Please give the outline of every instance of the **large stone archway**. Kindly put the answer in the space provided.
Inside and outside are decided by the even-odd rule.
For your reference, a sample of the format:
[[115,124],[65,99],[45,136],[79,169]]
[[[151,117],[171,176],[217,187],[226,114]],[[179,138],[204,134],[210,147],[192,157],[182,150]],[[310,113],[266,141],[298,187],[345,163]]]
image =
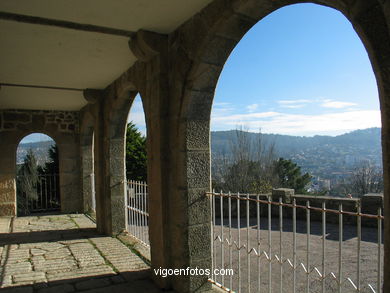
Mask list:
[[[210,230],[210,207],[204,194],[210,190],[210,142],[209,137],[210,113],[215,88],[221,71],[230,53],[246,32],[256,23],[273,11],[287,5],[305,2],[325,5],[339,10],[350,20],[366,48],[376,76],[379,91],[382,117],[382,137],[385,184],[385,212],[390,213],[389,181],[390,161],[390,137],[389,129],[390,117],[389,106],[390,96],[389,87],[390,83],[389,74],[390,39],[387,24],[390,17],[385,14],[383,6],[377,1],[280,1],[238,0],[236,1],[215,1],[173,33],[170,39],[170,54],[172,65],[171,79],[175,85],[171,93],[177,102],[171,105],[171,117],[175,117],[176,144],[172,145],[175,163],[172,175],[176,183],[172,185],[172,196],[185,207],[182,220],[178,216],[172,219],[173,225],[171,233],[184,235],[180,238],[180,250],[176,250],[172,255],[179,255],[183,257],[173,257],[174,267],[182,267],[181,259],[191,266],[201,263],[211,265],[211,256],[207,236]],[[385,275],[390,273],[390,221],[386,217],[385,244]],[[385,292],[390,289],[390,282],[385,280]],[[189,288],[199,281],[189,279]],[[199,241],[200,236],[205,237],[203,241]],[[183,228],[180,224],[187,223]],[[178,84],[183,85],[179,90]]]

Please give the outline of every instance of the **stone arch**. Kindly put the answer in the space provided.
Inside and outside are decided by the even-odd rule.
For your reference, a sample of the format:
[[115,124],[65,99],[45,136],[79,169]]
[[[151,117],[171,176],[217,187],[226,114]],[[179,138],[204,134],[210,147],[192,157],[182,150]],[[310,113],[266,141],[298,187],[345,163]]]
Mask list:
[[145,114],[147,128],[148,130],[148,113],[145,106],[146,102],[142,91],[137,89],[132,82],[126,81],[121,88],[110,95],[110,99],[105,106],[107,110],[107,127],[106,131],[107,137],[107,142],[104,148],[107,155],[106,159],[107,165],[105,177],[107,181],[106,185],[109,189],[107,193],[109,197],[105,203],[107,219],[110,219],[106,230],[110,233],[119,233],[125,229],[125,207],[124,197],[126,189],[125,144],[127,120],[129,113],[131,107],[138,92],[141,98]]
[[126,189],[125,162],[125,140],[127,116],[136,94],[135,92],[129,92],[128,94],[118,97],[111,107],[109,116],[108,133],[108,144],[107,146],[108,162],[107,174],[110,198],[109,203],[110,209],[108,210],[109,218],[111,221],[111,225],[112,233],[117,233],[125,229],[125,207],[124,197]]
[[[48,204],[49,200],[42,200],[42,197],[41,197],[39,201],[38,206],[45,211],[49,211],[47,209],[52,208],[49,210],[61,210],[61,194],[60,190],[61,182],[61,178],[60,174],[55,173],[51,173],[49,177],[45,177],[45,181],[49,181],[52,187],[55,186],[56,194],[49,195],[50,199],[55,201],[60,200],[58,207],[54,208]],[[15,199],[16,216],[20,216],[27,215],[31,210],[26,206],[29,206],[28,202],[27,198],[29,197],[28,193],[25,194],[26,198],[23,196],[22,198],[18,196],[19,192],[18,189],[19,187],[17,181],[18,171],[15,164],[15,174],[16,192]],[[56,147],[58,152],[58,164],[60,165],[61,161],[61,152],[58,147],[57,140],[52,136],[47,133],[40,132],[34,131],[32,132],[30,131],[17,140],[18,142],[14,153],[15,155],[15,161],[17,164],[17,155],[20,145],[25,138],[33,134],[41,134],[45,135],[51,139]],[[51,193],[49,191],[48,194],[42,193],[42,189],[36,193],[44,197]],[[42,180],[38,179],[40,183],[38,184],[42,184]],[[35,212],[34,207],[30,206]],[[20,200],[24,201],[23,205]],[[59,171],[60,170],[60,166],[58,166]]]
[[61,211],[66,212],[81,212],[81,202],[79,178],[79,146],[78,114],[74,112],[42,111],[4,110],[0,112],[3,123],[3,128],[0,128],[0,143],[3,150],[0,155],[0,186],[2,197],[0,200],[0,215],[16,215],[16,188],[15,184],[16,168],[16,150],[22,138],[32,133],[42,133],[48,135],[56,142],[59,152],[60,183],[61,203]]
[[[186,185],[188,205],[188,226],[195,225],[203,222],[205,234],[209,229],[206,222],[209,218],[209,212],[201,212],[199,207],[193,212],[191,205],[195,203],[209,211],[210,206],[203,194],[210,190],[210,143],[209,139],[211,110],[214,93],[219,76],[230,53],[243,36],[253,25],[272,12],[287,5],[296,4],[306,2],[327,6],[339,10],[352,24],[367,50],[377,81],[380,100],[382,120],[382,138],[385,187],[385,212],[390,213],[390,182],[389,178],[390,170],[390,72],[389,68],[390,44],[389,32],[387,26],[390,16],[385,15],[382,5],[377,0],[367,1],[336,1],[324,0],[304,1],[294,0],[280,1],[239,0],[235,1],[215,1],[183,26],[174,36],[174,41],[181,40],[181,46],[172,46],[176,54],[181,54],[180,62],[186,66],[182,72],[187,72],[184,79],[177,72],[174,80],[180,80],[185,86],[181,93],[182,101],[179,118],[184,123],[177,128],[177,132],[183,131],[179,148],[183,148],[186,152],[179,154],[179,165],[185,165],[187,174],[182,183]],[[390,274],[390,220],[386,217],[385,230],[385,275]],[[187,238],[188,243],[198,233],[189,228]],[[207,243],[196,243],[197,250],[207,250]],[[385,279],[384,291],[390,290],[390,282]],[[199,215],[206,220],[200,222]],[[186,243],[188,248],[195,244]]]

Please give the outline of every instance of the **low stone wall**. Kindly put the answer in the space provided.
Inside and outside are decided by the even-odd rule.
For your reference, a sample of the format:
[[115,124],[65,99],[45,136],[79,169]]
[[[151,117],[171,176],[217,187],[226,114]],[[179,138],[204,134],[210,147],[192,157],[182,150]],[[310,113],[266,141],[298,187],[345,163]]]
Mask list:
[[[326,209],[338,211],[341,205],[343,211],[353,212],[357,212],[357,209],[360,205],[362,213],[367,214],[377,215],[379,206],[383,209],[383,194],[367,194],[359,198],[342,198],[326,196],[295,195],[293,189],[275,189],[272,194],[265,194],[259,195],[259,199],[267,202],[270,197],[272,202],[278,202],[280,197],[286,203],[292,203],[294,198],[297,206],[296,215],[298,220],[306,220],[306,206],[308,202],[311,207],[322,208],[322,204],[325,203]],[[268,217],[268,204],[260,203],[258,208],[255,202],[250,202],[249,207],[250,218],[257,217],[257,211],[259,208],[260,217]],[[339,214],[328,212],[326,214],[326,223],[339,223]],[[357,221],[357,217],[352,215],[347,215],[343,214],[343,223],[355,225]],[[240,200],[240,218],[246,218],[247,214],[247,201]],[[322,212],[310,210],[310,221],[322,221]],[[377,226],[377,220],[362,217],[362,226]],[[237,199],[231,199],[231,214],[233,218],[237,218]],[[221,212],[219,196],[216,196],[215,203],[215,209],[216,219],[220,218]],[[294,210],[290,207],[283,207],[283,218],[292,218]],[[228,198],[223,198],[223,213],[225,219],[229,214],[229,205]],[[279,217],[279,206],[275,205],[271,205],[271,217]],[[258,196],[251,195],[250,199],[256,199]],[[245,193],[240,196],[246,198]]]

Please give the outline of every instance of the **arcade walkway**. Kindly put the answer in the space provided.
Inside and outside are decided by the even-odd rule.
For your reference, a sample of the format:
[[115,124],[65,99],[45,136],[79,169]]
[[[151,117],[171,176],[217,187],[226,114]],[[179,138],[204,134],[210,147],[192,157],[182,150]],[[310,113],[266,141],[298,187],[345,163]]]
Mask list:
[[58,293],[69,292],[159,292],[150,280],[150,268],[125,245],[116,238],[97,235],[95,228],[95,224],[83,214],[62,214],[60,215],[51,215],[15,218],[5,217],[0,218],[0,282],[1,292],[36,292],[43,293],[54,292]]

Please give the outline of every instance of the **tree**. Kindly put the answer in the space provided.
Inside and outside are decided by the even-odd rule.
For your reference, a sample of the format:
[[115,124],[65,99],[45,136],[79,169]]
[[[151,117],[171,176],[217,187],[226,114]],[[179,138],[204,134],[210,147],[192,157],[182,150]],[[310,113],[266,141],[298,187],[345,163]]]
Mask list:
[[40,181],[41,186],[41,190],[45,190],[45,194],[49,201],[46,204],[51,207],[55,207],[59,208],[60,204],[59,171],[59,164],[58,147],[54,144],[49,148],[48,153],[48,159],[45,163],[43,167],[39,166],[38,169],[40,175],[43,175]]
[[286,160],[282,158],[277,159],[275,142],[266,142],[261,132],[257,134],[250,133],[241,127],[235,131],[235,136],[231,139],[230,151],[230,155],[219,156],[214,164],[213,181],[213,188],[217,190],[222,190],[235,192],[256,193],[268,193],[272,191],[272,188],[281,187],[294,189],[298,193],[306,193],[306,187],[311,180],[311,176],[307,173],[302,175],[300,166],[290,160]]
[[126,138],[126,173],[127,179],[131,180],[146,181],[147,179],[147,163],[146,142],[146,138],[139,132],[134,124],[131,122],[127,125]]
[[280,158],[276,163],[276,171],[278,178],[278,187],[289,188],[294,189],[296,193],[306,193],[306,187],[311,180],[311,176],[307,173],[302,175],[300,167],[295,163],[290,160],[282,159],[284,158]]
[[264,193],[272,191],[272,186],[275,180],[274,165],[276,158],[275,144],[272,142],[265,142],[260,131],[257,136],[242,127],[237,128],[231,141],[229,154],[221,154],[214,159],[213,164],[213,189],[237,192]]
[[18,172],[17,180],[18,190],[17,188],[18,210],[18,214],[28,214],[28,206],[30,201],[34,201],[38,200],[37,188],[38,180],[38,176],[37,161],[33,151],[30,148],[27,153],[23,163]]
[[372,165],[368,162],[361,162],[356,166],[351,175],[347,180],[346,184],[346,192],[357,196],[361,196],[368,193],[379,193],[383,192],[383,173],[381,169]]
[[39,166],[38,169],[40,174],[45,175],[50,175],[59,174],[59,164],[58,149],[57,145],[52,145],[49,149],[48,151],[48,155],[49,159],[48,160],[44,165],[43,167]]

